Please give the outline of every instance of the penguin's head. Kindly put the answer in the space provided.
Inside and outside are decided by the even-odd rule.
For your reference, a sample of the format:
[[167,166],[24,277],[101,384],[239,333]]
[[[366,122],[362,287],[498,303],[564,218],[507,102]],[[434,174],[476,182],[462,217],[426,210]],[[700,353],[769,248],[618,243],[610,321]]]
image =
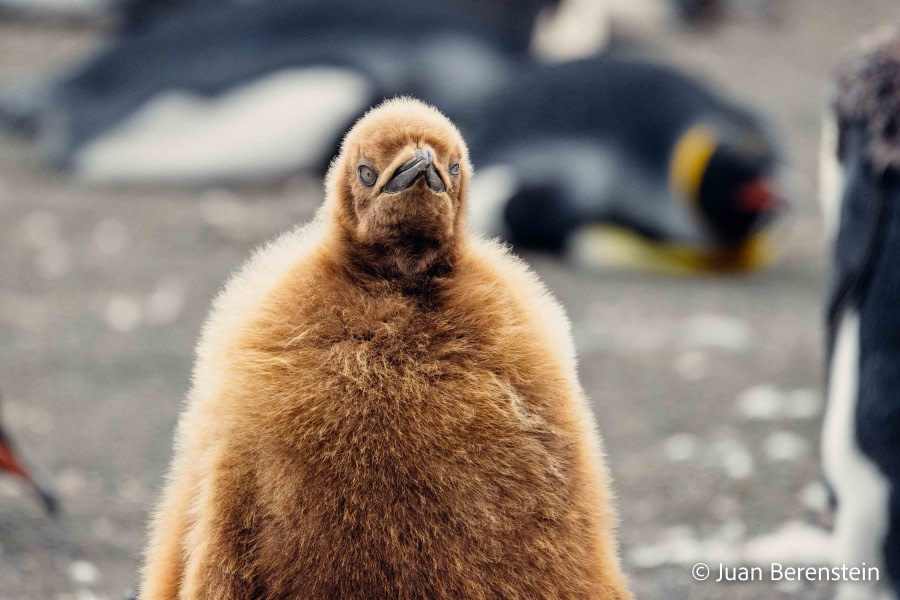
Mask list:
[[[831,95],[831,105],[823,119],[820,162],[820,194],[827,232],[832,237],[836,236],[846,203],[872,195],[863,189],[886,181],[888,173],[900,171],[900,25],[883,29],[864,38],[858,46],[847,55],[836,70]],[[859,215],[867,212],[861,209],[851,210],[846,215]]]
[[687,129],[678,139],[671,154],[669,172],[670,185],[674,192],[692,207],[715,239],[725,246],[740,245],[773,221],[787,203],[781,196],[775,172],[778,166],[778,157],[772,145],[759,129],[751,127],[732,126],[727,127],[701,121]]
[[386,102],[368,112],[346,135],[339,155],[330,167],[327,184],[333,217],[347,241],[371,260],[403,275],[415,274],[427,269],[441,258],[449,255],[465,233],[462,223],[465,213],[467,184],[471,171],[467,148],[457,128],[435,108],[410,98],[397,98]]
[[824,117],[820,163],[820,194],[827,233],[833,245],[832,264],[834,268],[829,313],[833,319],[848,298],[859,304],[871,285],[890,291],[872,296],[895,303],[897,296],[893,290],[900,289],[900,277],[892,266],[900,249],[900,237],[896,233],[900,224],[900,79],[900,26],[892,26],[866,37],[839,65],[835,75],[830,108]]

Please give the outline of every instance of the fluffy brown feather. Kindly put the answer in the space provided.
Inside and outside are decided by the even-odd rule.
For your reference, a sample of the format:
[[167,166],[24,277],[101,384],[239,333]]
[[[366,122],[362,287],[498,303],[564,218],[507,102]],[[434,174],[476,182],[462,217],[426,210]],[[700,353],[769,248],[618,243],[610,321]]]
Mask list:
[[[333,599],[630,598],[617,559],[609,480],[590,412],[576,377],[573,347],[565,314],[525,265],[496,243],[469,238],[465,230],[466,186],[471,169],[464,143],[455,128],[437,111],[411,99],[398,99],[371,111],[349,132],[329,174],[327,201],[314,224],[289,233],[256,255],[217,300],[200,342],[193,387],[176,436],[175,456],[162,501],[153,521],[141,592],[142,600]],[[379,189],[416,147],[431,147],[446,191],[435,194],[420,181],[401,194],[382,194]],[[362,163],[378,171],[378,184],[364,187],[356,171]],[[460,163],[459,176],[449,172],[454,161]]]

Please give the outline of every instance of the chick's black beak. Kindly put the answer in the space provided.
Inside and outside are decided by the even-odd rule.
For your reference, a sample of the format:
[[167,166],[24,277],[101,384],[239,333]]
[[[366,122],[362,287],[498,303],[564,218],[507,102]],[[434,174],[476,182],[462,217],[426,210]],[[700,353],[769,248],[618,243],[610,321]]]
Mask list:
[[424,177],[429,188],[436,193],[445,191],[444,183],[434,166],[434,159],[432,151],[428,149],[417,148],[412,158],[397,169],[391,178],[384,186],[382,191],[386,193],[399,193],[411,187],[420,177]]

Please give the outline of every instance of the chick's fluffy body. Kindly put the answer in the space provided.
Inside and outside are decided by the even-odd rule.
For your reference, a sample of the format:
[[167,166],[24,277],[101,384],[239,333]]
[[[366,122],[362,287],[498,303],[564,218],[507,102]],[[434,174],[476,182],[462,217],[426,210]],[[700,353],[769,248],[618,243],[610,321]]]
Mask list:
[[464,186],[469,169],[461,139],[436,111],[404,99],[377,110],[420,116],[424,125],[436,121],[433,146],[459,144],[463,174],[456,190],[458,203],[445,220],[447,240],[436,253],[453,257],[438,270],[411,266],[416,284],[361,267],[367,254],[354,251],[364,238],[350,196],[359,145],[352,143],[354,132],[377,140],[381,133],[369,115],[352,131],[332,169],[328,200],[314,223],[291,232],[257,253],[217,299],[199,346],[193,387],[176,436],[176,454],[152,531],[141,594],[142,600],[207,599],[629,598],[616,557],[609,484],[592,419],[576,377],[573,347],[565,314],[525,265],[497,243],[470,238],[461,227],[465,207]]

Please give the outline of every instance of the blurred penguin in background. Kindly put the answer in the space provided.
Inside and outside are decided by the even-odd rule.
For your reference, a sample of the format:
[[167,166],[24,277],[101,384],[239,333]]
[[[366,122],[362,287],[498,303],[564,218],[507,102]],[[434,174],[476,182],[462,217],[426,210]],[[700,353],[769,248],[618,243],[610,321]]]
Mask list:
[[58,502],[55,495],[50,490],[38,483],[26,468],[16,452],[14,444],[0,421],[0,472],[6,473],[19,479],[34,491],[48,514],[55,514],[58,509]]
[[387,96],[410,94],[436,105],[466,128],[477,116],[472,109],[531,66],[533,54],[553,61],[592,55],[606,48],[613,21],[704,23],[731,12],[738,0],[399,0],[377,4],[340,0],[80,0],[0,0],[0,4],[36,13],[76,11],[116,13],[123,25],[106,49],[57,80],[22,81],[0,92],[0,122],[37,138],[50,162],[80,177],[101,182],[157,181],[211,183],[265,179],[303,170],[322,171],[335,152],[340,133],[369,107]]
[[780,0],[562,0],[554,6],[548,6],[542,12],[534,33],[533,53],[541,60],[552,62],[585,58],[612,48],[650,42],[665,30],[679,27],[694,30],[708,29],[723,22],[747,17],[757,21],[774,22],[779,17]]
[[154,17],[137,29],[123,33],[96,57],[56,84],[7,91],[0,107],[6,121],[25,131],[36,132],[50,160],[84,178],[101,181],[149,181],[204,182],[267,178],[306,169],[323,170],[333,155],[342,132],[371,105],[390,95],[411,94],[439,105],[453,116],[505,83],[513,72],[510,63],[526,57],[538,13],[557,0],[490,0],[396,0],[382,4],[340,0],[262,0],[258,2],[190,2]]
[[773,254],[768,232],[785,205],[778,173],[782,154],[762,123],[755,116],[672,69],[640,59],[609,55],[597,58],[537,68],[517,80],[482,109],[481,126],[470,145],[478,172],[473,184],[479,203],[473,205],[472,226],[490,236],[499,236],[521,248],[561,253],[587,264],[642,266],[677,272],[753,270],[767,263]]
[[837,511],[834,529],[837,564],[878,566],[881,576],[878,583],[844,582],[839,598],[900,598],[900,103],[900,29],[896,25],[869,38],[837,70],[832,108],[824,122],[821,190],[827,230],[832,243],[832,275],[827,307],[828,327],[828,404],[822,439],[823,469],[836,497]]

